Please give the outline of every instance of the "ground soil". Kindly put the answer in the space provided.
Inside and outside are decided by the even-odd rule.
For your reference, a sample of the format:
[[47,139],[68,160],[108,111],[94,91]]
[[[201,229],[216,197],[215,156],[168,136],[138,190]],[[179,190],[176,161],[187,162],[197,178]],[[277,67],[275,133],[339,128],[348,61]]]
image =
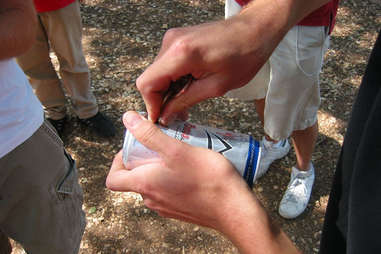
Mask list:
[[[122,114],[128,110],[144,111],[145,107],[142,99],[135,86],[136,79],[153,60],[160,47],[162,37],[169,28],[196,24],[224,18],[224,4],[222,0],[84,0],[81,7],[83,22],[83,44],[87,60],[91,70],[93,89],[101,109],[115,122],[117,129],[117,136],[111,139],[99,138],[79,124],[69,106],[70,121],[63,138],[66,147],[76,160],[79,171],[79,179],[84,191],[84,209],[88,222],[80,250],[80,254],[159,253],[238,253],[237,249],[225,238],[217,232],[198,226],[160,217],[154,212],[145,207],[140,196],[134,193],[115,193],[105,189],[105,180],[114,155],[121,149],[124,131],[121,121]],[[335,167],[353,102],[365,69],[366,63],[378,31],[381,27],[381,3],[377,0],[365,0],[361,1],[347,0],[342,2],[338,13],[337,24],[331,38],[331,46],[326,55],[324,67],[321,76],[321,89],[322,103],[319,113],[319,135],[313,159],[316,170],[316,180],[311,199],[306,211],[295,220],[283,220],[277,213],[278,204],[288,183],[290,170],[295,163],[295,157],[292,150],[286,158],[272,164],[268,173],[255,186],[253,190],[258,196],[272,217],[304,253],[317,253],[325,211]],[[192,108],[190,118],[193,122],[253,135],[256,139],[260,139],[263,134],[253,103],[224,98],[219,98],[206,101]],[[23,253],[21,247],[14,243],[14,253]],[[53,62],[57,60],[52,53]]]

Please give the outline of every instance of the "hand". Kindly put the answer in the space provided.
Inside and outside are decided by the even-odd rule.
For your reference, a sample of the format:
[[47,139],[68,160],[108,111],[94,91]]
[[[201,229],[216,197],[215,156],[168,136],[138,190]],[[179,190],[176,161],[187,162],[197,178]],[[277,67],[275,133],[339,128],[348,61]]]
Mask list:
[[[231,89],[243,86],[255,75],[271,53],[272,48],[262,42],[261,37],[257,39],[246,39],[252,32],[253,27],[242,25],[243,21],[239,17],[234,19],[206,24],[191,27],[171,29],[165,34],[160,52],[152,65],[147,68],[137,81],[137,86],[144,99],[150,119],[155,122],[160,116],[163,124],[167,124],[172,114],[183,111],[195,104],[208,98],[221,96]],[[162,108],[164,94],[170,83],[187,74],[191,74],[196,79],[181,93],[170,101]]]
[[[229,90],[243,86],[252,79],[271,54],[288,30],[309,13],[330,0],[320,0],[300,1],[290,0],[274,1],[270,5],[268,0],[257,0],[250,2],[240,14],[227,20],[204,24],[192,27],[178,28],[168,30],[163,39],[162,46],[156,59],[137,80],[137,86],[143,96],[150,119],[155,122],[160,116],[164,125],[173,113],[182,111],[203,100],[224,95]],[[182,93],[174,98],[162,109],[163,99],[171,81],[175,81],[181,77],[190,74],[197,79]]]
[[134,168],[125,168],[122,161],[122,152],[117,153],[106,181],[107,188],[117,191],[133,191],[141,194],[147,207],[156,211],[162,216],[179,219],[185,221],[216,229],[227,236],[243,254],[260,253],[298,253],[292,243],[283,232],[273,223],[247,185],[228,160],[218,153],[207,149],[194,147],[170,137],[160,131],[158,127],[135,112],[128,112],[123,119],[124,124],[135,137],[144,145],[159,154],[160,158],[145,164],[141,164]]
[[134,136],[143,144],[160,155],[160,159],[132,168],[125,168],[122,161],[122,155],[120,151],[115,157],[106,182],[107,187],[112,190],[119,191],[133,191],[141,194],[147,207],[156,211],[162,216],[178,219],[221,230],[223,224],[227,222],[226,215],[237,209],[238,205],[245,196],[253,196],[244,181],[227,159],[218,153],[207,149],[194,147],[165,135],[151,122],[134,112],[128,112],[123,119],[125,125]]

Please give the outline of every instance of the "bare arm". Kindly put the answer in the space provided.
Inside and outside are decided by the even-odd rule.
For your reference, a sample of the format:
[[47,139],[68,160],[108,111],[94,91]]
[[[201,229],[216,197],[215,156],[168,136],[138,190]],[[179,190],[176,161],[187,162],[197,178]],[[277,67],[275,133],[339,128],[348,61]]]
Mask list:
[[[168,30],[164,37],[160,51],[154,63],[146,69],[137,81],[137,86],[143,97],[150,117],[154,122],[161,116],[164,122],[172,114],[183,110],[205,99],[223,95],[229,90],[243,86],[252,78],[266,61],[288,30],[309,13],[328,2],[328,0],[256,0],[251,3],[238,15],[227,20],[204,24],[192,27],[178,28]],[[192,74],[197,80],[183,93],[166,104],[165,108],[161,109],[164,93],[168,89],[170,82],[188,74]]]
[[279,227],[274,225],[259,201],[249,188],[243,178],[239,175],[230,162],[219,153],[203,148],[192,147],[166,135],[150,122],[144,119],[136,113],[129,113],[124,116],[123,122],[128,129],[142,144],[158,153],[161,159],[140,165],[135,168],[125,168],[122,161],[122,155],[120,151],[115,157],[106,182],[107,187],[115,191],[133,191],[142,194],[146,206],[156,211],[162,216],[174,218],[212,228],[217,230],[224,234],[237,246],[241,253],[246,254],[262,253],[273,254],[283,253],[288,254],[299,253],[293,244]]
[[239,250],[243,254],[260,254],[264,253],[273,254],[279,253],[286,254],[300,254],[300,253],[285,233],[270,217],[262,206],[260,202],[252,192],[253,191],[249,191],[236,194],[241,195],[225,201],[230,203],[222,223],[217,230],[225,234]]
[[0,41],[0,60],[17,56],[25,52],[33,43],[35,38],[36,14],[32,0],[0,0],[0,34],[1,32]]

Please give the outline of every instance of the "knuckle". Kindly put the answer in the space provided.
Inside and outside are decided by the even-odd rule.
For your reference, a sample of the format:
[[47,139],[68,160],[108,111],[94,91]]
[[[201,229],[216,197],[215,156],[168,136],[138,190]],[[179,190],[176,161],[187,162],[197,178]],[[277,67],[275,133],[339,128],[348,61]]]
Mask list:
[[164,39],[168,44],[173,51],[172,51],[175,55],[180,56],[186,56],[193,55],[195,52],[195,48],[191,45],[193,45],[192,41],[193,41],[191,37],[187,36],[182,36],[182,33],[180,29],[172,29],[168,31],[167,32]]
[[145,78],[144,80],[144,75],[140,75],[137,79],[136,82],[136,86],[139,91],[143,93],[149,92],[151,88],[151,86],[146,85]]
[[157,131],[159,131],[156,126],[152,125],[147,122],[144,126],[141,126],[140,130],[141,132],[139,136],[139,141],[144,144],[150,144],[152,143],[154,138],[157,133]]
[[163,39],[163,43],[171,42],[172,41],[178,38],[180,34],[181,28],[172,28],[168,30],[167,30],[164,35]]
[[185,58],[191,56],[192,56],[195,54],[195,50],[193,46],[192,45],[191,40],[190,40],[186,38],[179,38],[173,45],[174,53],[179,56]]

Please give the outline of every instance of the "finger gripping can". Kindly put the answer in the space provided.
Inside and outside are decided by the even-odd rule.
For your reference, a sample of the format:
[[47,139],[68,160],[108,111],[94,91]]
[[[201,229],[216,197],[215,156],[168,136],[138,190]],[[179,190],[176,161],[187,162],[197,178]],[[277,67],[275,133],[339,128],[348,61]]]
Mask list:
[[[259,142],[255,140],[249,135],[227,131],[215,128],[203,126],[188,122],[176,121],[167,127],[157,125],[163,132],[169,136],[193,146],[201,147],[210,149],[219,153],[229,160],[245,180],[251,188],[255,181],[257,169],[260,162],[261,148]],[[147,163],[152,160],[156,160],[159,156],[156,152],[150,150],[137,141],[127,129],[126,131],[123,147],[123,161],[127,168],[132,168],[137,165]]]

